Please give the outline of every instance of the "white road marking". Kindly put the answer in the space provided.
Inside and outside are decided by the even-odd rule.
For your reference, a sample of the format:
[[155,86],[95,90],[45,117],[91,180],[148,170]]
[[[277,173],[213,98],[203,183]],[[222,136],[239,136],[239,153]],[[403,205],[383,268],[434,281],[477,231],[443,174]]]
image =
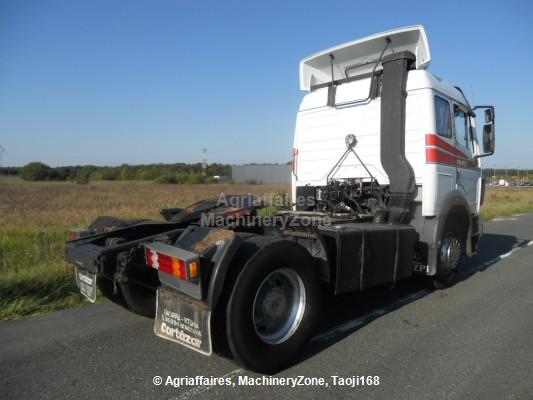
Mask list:
[[506,258],[506,257],[510,256],[510,255],[518,250],[520,250],[521,247],[516,247],[514,248],[510,251],[506,253],[499,256],[500,259]]
[[[202,393],[204,393],[209,390],[216,386],[217,385],[207,385],[205,386],[196,386],[193,388],[183,393],[178,397],[174,400],[186,400],[191,398]],[[239,368],[231,372],[220,377],[220,378],[224,379],[225,378],[231,378],[242,373],[244,371],[243,370]]]
[[375,319],[390,312],[390,310],[409,303],[422,297],[430,293],[431,289],[423,289],[397,300],[383,309],[377,309],[360,317],[343,323],[334,327],[333,328],[314,337],[310,342],[326,341],[351,331],[361,326],[366,324]]
[[525,240],[521,240],[508,252],[501,255],[495,258],[494,260],[499,261],[497,260],[505,258],[509,256],[513,253],[525,247],[527,247],[533,244],[533,241],[526,242]]

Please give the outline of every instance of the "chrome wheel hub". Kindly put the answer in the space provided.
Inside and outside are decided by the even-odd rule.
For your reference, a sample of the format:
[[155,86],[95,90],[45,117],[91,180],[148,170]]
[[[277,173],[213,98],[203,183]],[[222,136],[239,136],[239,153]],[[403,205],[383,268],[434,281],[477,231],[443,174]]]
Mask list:
[[305,288],[300,277],[295,271],[285,268],[274,270],[265,278],[259,287],[254,298],[253,309],[253,323],[255,331],[259,338],[264,342],[270,344],[279,344],[289,339],[299,327],[304,314],[306,303],[306,299]]
[[458,238],[453,235],[454,234],[448,233],[444,239],[441,248],[441,263],[443,271],[447,273],[456,269],[459,263],[462,251],[461,247],[461,243]]

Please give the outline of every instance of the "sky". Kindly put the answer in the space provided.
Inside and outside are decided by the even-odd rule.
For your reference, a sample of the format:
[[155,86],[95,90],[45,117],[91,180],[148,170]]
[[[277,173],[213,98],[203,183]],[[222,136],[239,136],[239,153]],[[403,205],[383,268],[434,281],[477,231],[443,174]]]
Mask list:
[[32,161],[42,161],[52,166],[89,164],[108,165],[151,163],[200,162],[203,148],[207,148],[208,162],[237,163],[290,161],[296,112],[304,93],[298,89],[298,66],[300,59],[328,47],[375,33],[403,26],[422,24],[427,30],[432,56],[430,71],[452,84],[461,86],[472,104],[493,104],[496,108],[496,154],[483,160],[485,166],[533,168],[533,22],[533,1],[446,1],[442,2],[402,1],[202,1],[30,0],[26,1],[0,0],[0,146],[6,149],[1,165],[20,166]]

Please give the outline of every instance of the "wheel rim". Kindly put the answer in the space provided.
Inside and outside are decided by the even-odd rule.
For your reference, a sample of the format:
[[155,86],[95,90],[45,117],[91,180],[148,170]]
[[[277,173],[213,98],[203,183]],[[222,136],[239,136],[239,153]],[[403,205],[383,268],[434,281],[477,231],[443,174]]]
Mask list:
[[289,339],[299,327],[305,310],[306,302],[306,296],[304,284],[299,275],[293,270],[286,268],[282,268],[274,271],[265,278],[259,287],[254,298],[253,309],[253,323],[255,331],[259,338],[264,342],[270,344],[279,344]]
[[460,258],[462,250],[461,247],[461,243],[457,237],[452,233],[448,233],[445,237],[441,249],[441,259],[442,267],[443,271],[447,273],[452,271],[456,269],[459,263]]

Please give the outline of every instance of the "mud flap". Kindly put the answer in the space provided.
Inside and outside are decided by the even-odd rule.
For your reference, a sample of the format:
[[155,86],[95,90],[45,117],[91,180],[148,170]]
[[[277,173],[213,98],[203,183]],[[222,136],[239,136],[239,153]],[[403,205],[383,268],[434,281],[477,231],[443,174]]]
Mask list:
[[77,285],[83,297],[84,297],[92,303],[96,302],[96,274],[90,272],[79,268],[76,268],[75,276]]
[[205,305],[188,297],[171,290],[161,288],[157,290],[156,313],[154,327],[154,332],[157,336],[180,344],[205,355],[212,355],[212,346],[210,326],[211,310]]

